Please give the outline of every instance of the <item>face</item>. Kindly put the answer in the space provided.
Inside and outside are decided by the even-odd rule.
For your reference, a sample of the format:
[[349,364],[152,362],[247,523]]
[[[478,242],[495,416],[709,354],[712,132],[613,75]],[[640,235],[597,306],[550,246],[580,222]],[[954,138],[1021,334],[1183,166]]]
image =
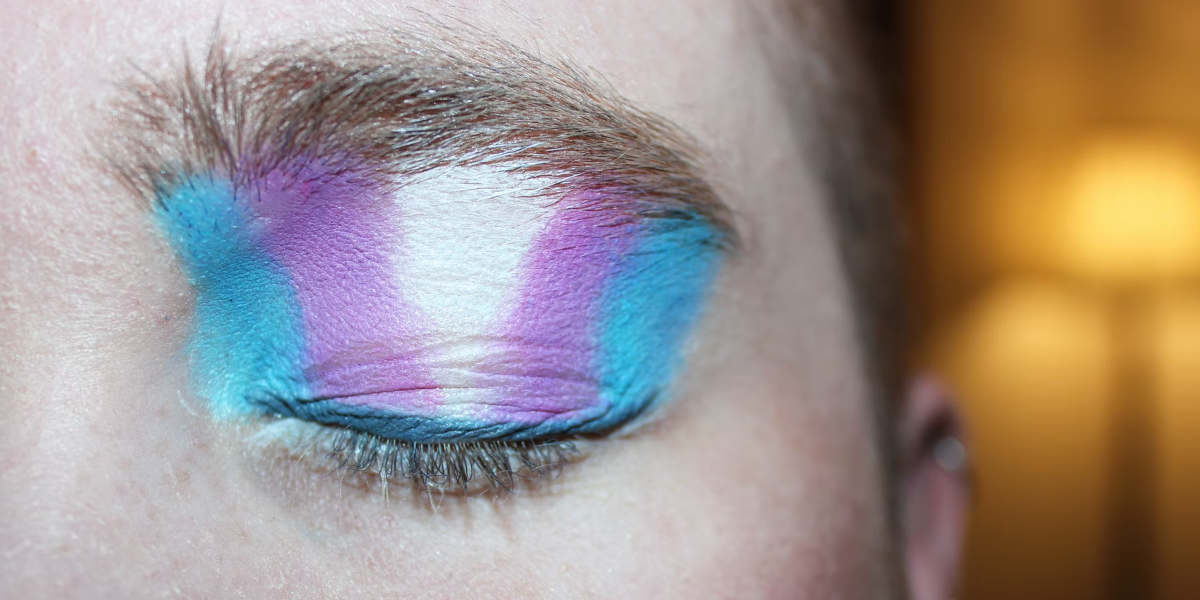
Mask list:
[[[103,4],[6,3],[0,31],[6,85],[0,104],[0,357],[0,596],[88,597],[192,596],[321,597],[886,598],[900,596],[881,465],[849,302],[796,106],[781,97],[767,54],[792,41],[762,37],[761,14],[733,1],[416,3],[414,9],[365,1],[129,2]],[[287,103],[315,88],[283,84],[303,72],[255,57],[303,56],[331,90],[348,72],[450,73],[437,83],[463,97],[465,72],[487,78],[494,94],[455,106],[485,106],[460,139],[421,140],[406,150],[379,136],[443,109],[392,115],[340,135],[338,144],[289,147],[284,133],[315,132],[316,114]],[[237,85],[266,82],[285,93],[256,104],[263,144],[215,159],[179,114],[183,57],[208,43],[218,18]],[[396,91],[381,79],[363,85],[386,92],[374,108],[355,96],[345,110],[371,116],[420,101],[420,90]],[[584,143],[562,130],[603,118],[628,136]],[[569,63],[588,81],[577,85],[536,57]],[[156,126],[133,119],[139,109],[163,118]],[[137,99],[156,80],[161,97]]]

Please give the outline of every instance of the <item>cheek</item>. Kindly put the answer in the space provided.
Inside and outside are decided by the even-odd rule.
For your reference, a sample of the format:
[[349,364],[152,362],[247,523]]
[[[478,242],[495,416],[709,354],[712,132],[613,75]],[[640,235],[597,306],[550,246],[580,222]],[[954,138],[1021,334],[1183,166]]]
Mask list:
[[[870,431],[860,411],[842,409],[860,405],[857,399],[836,400],[803,396],[801,383],[783,380],[748,394],[746,386],[710,387],[685,417],[695,422],[680,425],[657,452],[664,464],[656,470],[665,480],[639,483],[649,496],[629,506],[629,514],[641,515],[644,534],[638,560],[626,563],[631,575],[649,564],[662,565],[661,597],[816,598],[879,598],[886,587],[888,569],[885,514]],[[689,593],[679,595],[681,581]],[[640,456],[653,455],[649,449]]]
[[483,589],[493,598],[617,597],[638,598],[888,598],[889,564],[882,494],[866,413],[857,397],[808,395],[804,383],[766,368],[746,368],[740,377],[709,381],[694,376],[670,415],[631,437],[613,441],[547,487],[504,500],[460,502],[421,497],[384,501],[335,490],[320,478],[269,486],[263,496],[285,538],[280,547],[299,549],[325,572],[355,572],[366,560],[379,570],[355,585],[439,591],[433,598],[469,598]]
[[486,589],[526,589],[499,597],[529,597],[529,590],[556,590],[544,597],[715,598],[889,598],[891,567],[883,498],[868,421],[860,398],[805,396],[803,383],[763,369],[753,392],[740,381],[696,383],[704,393],[684,394],[676,412],[637,436],[620,441],[589,459],[551,495],[523,497],[489,520],[477,520],[468,539],[446,540],[445,529],[432,529],[408,548],[438,549],[446,561],[441,568],[476,564],[464,578]]

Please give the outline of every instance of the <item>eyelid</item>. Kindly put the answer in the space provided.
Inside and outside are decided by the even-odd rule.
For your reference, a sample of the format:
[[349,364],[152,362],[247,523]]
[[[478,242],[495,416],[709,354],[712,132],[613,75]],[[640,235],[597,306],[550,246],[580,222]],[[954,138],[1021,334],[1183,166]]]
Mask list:
[[[711,231],[700,223],[638,223],[614,208],[563,198],[549,211],[536,201],[530,213],[555,213],[537,223],[517,208],[531,200],[517,193],[502,204],[479,172],[449,174],[441,189],[403,187],[392,200],[358,187],[267,187],[240,203],[230,187],[206,178],[163,200],[159,215],[198,290],[195,363],[226,388],[212,391],[226,411],[238,411],[240,402],[275,413],[358,429],[387,438],[416,442],[534,438],[597,433],[615,428],[645,410],[658,396],[678,360],[675,350],[696,314],[717,262]],[[453,196],[465,204],[492,201],[492,218],[480,211],[463,220],[457,212],[424,210],[455,204],[438,196]],[[526,236],[513,231],[521,226],[535,230]]]

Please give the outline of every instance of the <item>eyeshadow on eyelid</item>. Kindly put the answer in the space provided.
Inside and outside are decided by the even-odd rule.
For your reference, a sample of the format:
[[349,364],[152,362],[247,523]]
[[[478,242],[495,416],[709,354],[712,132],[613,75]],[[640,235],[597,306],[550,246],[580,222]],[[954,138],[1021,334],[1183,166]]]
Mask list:
[[158,196],[153,213],[196,292],[195,324],[189,343],[193,383],[221,418],[260,411],[339,425],[393,439],[418,442],[494,439],[531,439],[609,431],[664,401],[687,335],[700,312],[720,262],[719,231],[698,214],[646,215],[635,210],[633,199],[585,188],[547,193],[540,180],[485,166],[440,168],[410,179],[383,182],[350,169],[326,169],[313,161],[300,172],[271,171],[249,185],[237,185],[215,173],[192,175]]

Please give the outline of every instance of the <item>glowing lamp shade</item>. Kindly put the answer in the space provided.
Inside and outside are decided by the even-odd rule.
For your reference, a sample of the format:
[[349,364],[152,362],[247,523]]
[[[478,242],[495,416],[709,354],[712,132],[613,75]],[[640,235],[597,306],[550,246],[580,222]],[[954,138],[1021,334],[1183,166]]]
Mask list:
[[1124,284],[1184,276],[1200,268],[1200,173],[1196,158],[1186,147],[1171,142],[1139,140],[1106,140],[1087,147],[1075,164],[1068,183],[1065,241],[1069,267],[1088,277],[1111,283]]

